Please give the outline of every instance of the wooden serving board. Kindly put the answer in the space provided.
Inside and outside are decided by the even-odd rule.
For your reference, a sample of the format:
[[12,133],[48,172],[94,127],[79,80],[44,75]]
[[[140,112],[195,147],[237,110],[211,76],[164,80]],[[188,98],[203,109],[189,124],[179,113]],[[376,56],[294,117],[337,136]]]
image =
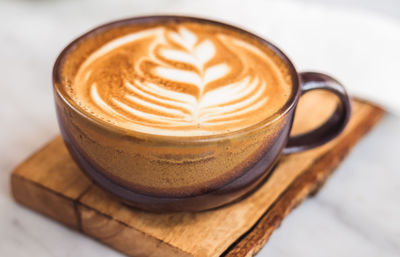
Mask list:
[[[352,118],[347,128],[338,138],[324,146],[301,153],[283,156],[267,182],[251,195],[241,201],[219,209],[197,213],[176,213],[158,214],[137,210],[120,203],[116,198],[98,187],[85,177],[70,157],[60,137],[56,138],[34,154],[16,168],[11,176],[12,192],[18,202],[118,250],[129,256],[253,256],[266,242],[272,233],[293,208],[318,189],[355,144],[374,126],[385,112],[378,107],[361,100],[354,100]],[[335,105],[334,99],[325,93],[311,93],[302,98],[298,109],[294,127],[294,134],[316,126],[329,116]]]

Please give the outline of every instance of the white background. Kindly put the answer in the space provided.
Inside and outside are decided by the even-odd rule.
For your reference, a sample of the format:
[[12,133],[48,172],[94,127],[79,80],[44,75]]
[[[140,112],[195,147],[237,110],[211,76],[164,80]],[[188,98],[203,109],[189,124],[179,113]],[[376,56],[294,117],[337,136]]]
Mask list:
[[[13,168],[33,151],[58,134],[51,91],[51,69],[56,56],[67,43],[80,34],[97,25],[112,20],[136,15],[170,13],[203,16],[232,23],[248,29],[274,42],[290,56],[299,70],[315,70],[328,72],[344,83],[352,94],[362,96],[376,101],[396,114],[400,114],[400,5],[400,1],[392,0],[378,1],[312,0],[290,1],[189,1],[185,0],[109,1],[90,0],[26,1],[0,1],[0,130],[0,256],[55,256],[59,257],[122,256],[117,252],[14,203],[10,195],[9,176]],[[316,197],[310,199],[290,214],[258,256],[400,256],[400,171],[398,162],[400,150],[400,117],[390,113],[377,128],[359,144]]]

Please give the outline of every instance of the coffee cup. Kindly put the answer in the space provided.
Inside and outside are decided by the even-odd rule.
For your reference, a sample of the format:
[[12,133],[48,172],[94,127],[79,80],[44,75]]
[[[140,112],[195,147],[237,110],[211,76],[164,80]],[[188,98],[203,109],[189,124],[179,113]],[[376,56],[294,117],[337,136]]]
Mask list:
[[[97,27],[76,39],[63,50],[55,62],[53,73],[53,85],[57,116],[62,136],[70,154],[85,174],[104,190],[110,192],[129,205],[151,211],[201,211],[222,206],[244,197],[249,194],[265,181],[282,154],[290,154],[319,146],[333,139],[343,131],[350,117],[351,107],[349,98],[343,86],[330,76],[316,72],[298,72],[286,55],[273,44],[245,30],[219,22],[199,18],[178,16],[149,16],[120,20]],[[290,136],[296,107],[301,96],[313,90],[325,90],[337,96],[339,103],[330,118],[317,128],[299,135]]]

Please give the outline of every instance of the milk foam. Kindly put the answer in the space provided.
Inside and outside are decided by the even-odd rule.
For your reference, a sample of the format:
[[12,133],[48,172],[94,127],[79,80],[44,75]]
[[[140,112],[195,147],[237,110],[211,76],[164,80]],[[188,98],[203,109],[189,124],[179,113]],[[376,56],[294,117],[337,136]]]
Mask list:
[[84,109],[94,113],[96,117],[127,129],[153,134],[185,136],[210,135],[233,131],[249,126],[266,118],[278,111],[286,101],[290,93],[290,86],[285,77],[285,72],[274,56],[229,30],[225,31],[216,26],[187,23],[168,25],[159,25],[119,36],[92,52],[80,66],[73,82],[71,97]]

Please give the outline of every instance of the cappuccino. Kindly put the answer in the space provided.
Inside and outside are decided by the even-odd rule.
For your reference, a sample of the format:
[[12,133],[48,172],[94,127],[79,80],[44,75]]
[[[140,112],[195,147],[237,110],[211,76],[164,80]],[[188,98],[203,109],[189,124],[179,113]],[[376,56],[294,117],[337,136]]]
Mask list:
[[74,52],[75,60],[82,60],[73,65],[75,77],[65,85],[65,90],[78,106],[97,119],[125,129],[151,134],[173,136],[205,136],[236,131],[260,122],[279,112],[287,101],[291,93],[291,80],[286,66],[277,54],[259,40],[234,30],[213,24],[190,21],[168,21],[160,23],[128,25],[119,27],[83,40]]
[[[321,73],[310,72],[298,74],[291,62],[276,46],[244,30],[222,23],[193,17],[173,16],[149,16],[120,20],[97,27],[76,39],[63,50],[55,63],[53,73],[53,84],[57,116],[62,136],[71,156],[86,174],[97,184],[132,206],[155,211],[197,211],[218,207],[243,197],[256,188],[267,178],[282,152],[290,153],[305,150],[325,143],[340,133],[348,121],[350,113],[350,101],[342,85],[334,79]],[[327,90],[340,98],[340,104],[330,118],[318,129],[291,138],[290,133],[295,111],[300,95],[314,89]]]

